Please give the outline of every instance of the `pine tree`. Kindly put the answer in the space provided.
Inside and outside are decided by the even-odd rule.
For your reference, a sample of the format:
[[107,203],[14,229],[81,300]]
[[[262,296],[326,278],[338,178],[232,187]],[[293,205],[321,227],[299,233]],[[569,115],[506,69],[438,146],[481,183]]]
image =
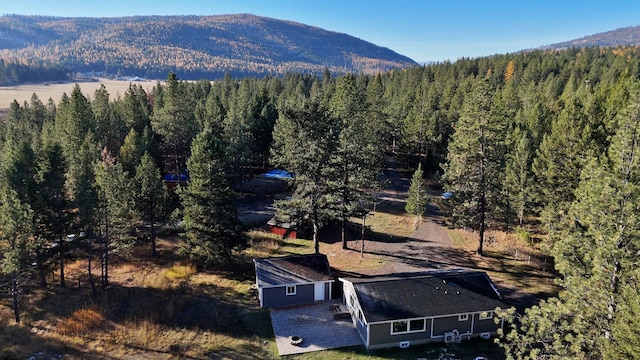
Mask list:
[[91,104],[95,119],[95,134],[101,147],[105,147],[111,152],[117,151],[121,145],[122,140],[126,133],[127,128],[125,122],[120,113],[115,110],[114,104],[110,101],[108,92],[105,86],[101,84],[101,87],[94,92],[94,98]]
[[424,176],[420,163],[412,176],[408,192],[408,197],[406,201],[405,210],[408,213],[417,216],[419,221],[420,220],[426,209],[428,202],[428,195],[423,176]]
[[[94,166],[98,158],[98,146],[93,137],[91,132],[89,132],[78,150],[76,161],[74,174],[75,178],[72,196],[72,204],[77,211],[74,212],[75,218],[74,226],[68,228],[69,233],[75,234],[86,233],[92,238],[92,230],[94,225],[94,221],[98,205],[98,196],[96,188]],[[61,277],[61,287],[64,287],[64,257],[62,254],[60,258]],[[92,288],[94,287],[91,270],[89,267],[89,272]],[[62,239],[60,243],[61,255],[64,247]],[[76,241],[82,241],[78,236]]]
[[252,125],[256,120],[252,111],[255,101],[251,94],[249,80],[245,80],[241,82],[240,87],[233,92],[229,107],[222,125],[223,135],[223,140],[229,161],[227,163],[228,168],[227,175],[231,181],[237,182],[245,180],[247,175],[247,167],[251,162],[255,152],[255,139],[251,130]]
[[134,177],[136,168],[139,164],[144,153],[144,147],[140,135],[132,128],[131,128],[119,150],[118,162],[122,164],[123,168],[128,174],[130,177]]
[[136,169],[135,181],[136,189],[136,208],[140,217],[149,227],[149,237],[151,241],[152,251],[152,256],[156,256],[156,238],[155,223],[162,218],[163,210],[166,194],[159,169],[152,158],[147,151],[143,156],[140,163]]
[[147,94],[141,86],[133,85],[130,84],[120,105],[120,112],[121,112],[127,127],[133,129],[140,134],[144,128],[150,126],[150,111],[148,103]]
[[449,152],[443,179],[447,188],[455,191],[455,197],[453,197],[452,216],[454,223],[458,225],[468,225],[479,232],[478,254],[482,256],[485,232],[500,205],[504,168],[505,151],[504,147],[505,131],[504,121],[493,108],[494,92],[489,89],[487,81],[479,78],[475,83],[472,93],[465,99],[462,115],[455,126],[455,132],[448,148]]
[[628,326],[637,319],[637,314],[633,311],[638,308],[639,289],[638,254],[640,250],[640,157],[640,97],[636,96],[633,102],[618,118],[618,129],[606,156],[600,159],[590,158],[581,173],[581,179],[575,193],[575,199],[567,208],[567,216],[562,218],[552,236],[552,250],[563,290],[558,296],[530,309],[521,319],[506,316],[512,324],[517,321],[518,325],[508,332],[502,344],[510,358],[634,358],[640,339],[640,332]]
[[348,74],[338,79],[335,92],[330,103],[333,115],[340,120],[340,134],[338,140],[338,145],[332,157],[333,167],[336,172],[333,181],[339,203],[337,209],[337,215],[341,222],[341,237],[343,250],[347,248],[346,237],[346,225],[349,218],[360,214],[363,210],[363,204],[368,196],[366,190],[377,187],[376,176],[381,168],[383,143],[377,136],[376,128],[367,122],[366,113],[366,99],[362,91],[358,88],[355,76]]
[[196,101],[187,91],[187,84],[178,80],[174,73],[169,73],[164,93],[161,100],[154,103],[154,107],[151,118],[152,129],[162,137],[162,150],[165,160],[164,168],[177,174],[183,172],[191,141],[198,131],[198,127],[196,122],[194,113]]
[[79,85],[75,85],[70,97],[64,94],[61,100],[56,113],[55,122],[56,133],[60,142],[63,147],[66,159],[73,159],[85,138],[86,134],[90,132],[95,133],[95,118],[89,101],[83,94]]
[[45,143],[43,153],[38,161],[36,182],[38,187],[36,193],[36,204],[33,209],[36,220],[35,239],[39,244],[34,250],[36,257],[36,262],[42,287],[46,285],[46,275],[50,266],[49,262],[55,257],[48,251],[48,244],[64,237],[68,228],[68,222],[70,210],[68,198],[65,186],[66,162],[63,155],[63,150],[59,143]]
[[575,198],[574,192],[578,185],[581,170],[584,165],[584,159],[588,158],[590,151],[588,129],[585,125],[585,120],[583,100],[579,98],[569,100],[571,101],[554,121],[550,132],[543,138],[534,160],[532,168],[536,177],[536,194],[538,202],[545,205],[541,214],[549,233],[553,233],[557,224],[566,214],[569,206]]
[[103,151],[100,162],[94,166],[95,178],[95,192],[96,198],[92,200],[96,206],[95,215],[98,225],[95,231],[100,242],[101,264],[101,287],[106,288],[109,283],[109,261],[111,253],[124,251],[132,246],[134,240],[130,234],[134,224],[134,192],[131,181],[121,164],[117,163],[113,157],[107,151]]
[[0,185],[0,238],[5,244],[3,255],[0,259],[0,272],[10,275],[11,279],[10,291],[12,298],[12,305],[14,312],[14,318],[16,323],[20,323],[20,302],[21,274],[25,269],[25,258],[28,252],[27,245],[27,240],[31,234],[32,218],[31,210],[29,206],[19,200],[17,192],[12,189],[6,184]]
[[182,252],[188,255],[192,261],[200,267],[207,266],[228,264],[232,261],[233,251],[243,249],[247,243],[246,238],[242,232],[240,219],[238,219],[235,195],[228,185],[225,172],[226,167],[223,149],[210,128],[206,127],[193,141],[191,152],[187,165],[190,177],[187,186],[179,188],[178,192],[184,208],[183,215],[185,242]]
[[510,208],[515,209],[519,225],[523,225],[525,213],[532,203],[533,177],[531,166],[533,155],[531,147],[531,140],[527,131],[516,127],[510,138],[512,144],[511,149],[507,158],[505,174],[505,187],[510,204]]
[[337,173],[332,163],[332,159],[338,146],[339,126],[339,120],[332,116],[326,108],[316,99],[312,99],[305,102],[300,109],[289,108],[282,111],[274,129],[274,144],[271,150],[271,160],[274,165],[285,169],[295,174],[294,189],[291,200],[276,202],[281,217],[286,216],[299,224],[308,221],[312,227],[314,250],[319,254],[319,245],[318,232],[329,220],[335,219],[339,200],[333,188],[333,182]]

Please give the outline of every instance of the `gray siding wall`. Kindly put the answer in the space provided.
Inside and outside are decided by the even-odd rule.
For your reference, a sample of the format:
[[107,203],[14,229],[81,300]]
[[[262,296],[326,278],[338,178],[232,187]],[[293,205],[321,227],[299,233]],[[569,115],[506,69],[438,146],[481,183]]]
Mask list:
[[494,318],[479,320],[479,314],[474,314],[474,333],[479,334],[485,332],[495,332],[501,327],[499,323],[495,325]]
[[387,346],[398,346],[400,342],[409,341],[413,344],[424,343],[430,341],[431,319],[427,319],[426,324],[425,331],[409,333],[397,334],[391,335],[391,323],[370,324],[370,330],[369,347],[371,348]]
[[[391,335],[391,323],[370,324],[369,348],[397,347],[402,342],[408,341],[413,345],[436,341],[443,341],[443,336],[445,332],[449,332],[455,329],[462,335],[465,340],[471,337],[476,337],[485,332],[495,333],[500,328],[500,324],[495,324],[493,318],[484,320],[479,320],[479,314],[469,314],[468,319],[464,321],[459,321],[457,315],[449,317],[430,319],[426,319],[426,327],[424,332],[418,332],[398,334]],[[359,322],[355,320],[356,326],[362,337],[366,342],[366,328],[360,326]],[[473,333],[467,337],[462,334],[470,334],[473,329]],[[430,332],[433,324],[433,334]]]
[[314,302],[314,285],[312,284],[296,285],[296,295],[286,295],[286,286],[267,288],[262,288],[263,296],[263,307],[273,308],[290,306],[293,305],[305,304]]
[[445,332],[449,332],[455,329],[457,329],[460,334],[464,334],[471,331],[471,322],[473,315],[468,315],[468,320],[464,321],[458,321],[458,316],[450,316],[452,317],[438,318],[434,319],[433,336],[443,336]]

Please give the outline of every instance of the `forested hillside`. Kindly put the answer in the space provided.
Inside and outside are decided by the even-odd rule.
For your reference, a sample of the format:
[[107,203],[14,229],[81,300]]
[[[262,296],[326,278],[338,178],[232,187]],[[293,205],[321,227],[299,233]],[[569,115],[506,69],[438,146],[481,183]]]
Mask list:
[[565,49],[575,47],[606,47],[629,46],[640,46],[640,26],[633,26],[595,34],[576,39],[555,44],[552,44],[542,47],[542,49]]
[[156,79],[163,79],[170,70],[184,79],[221,78],[226,72],[235,76],[282,74],[286,72],[307,72],[319,74],[327,67],[332,73],[361,72],[369,74],[416,65],[414,61],[390,50],[350,36],[298,23],[244,14],[211,16],[156,16],[113,18],[65,18],[7,15],[0,18],[0,57],[20,61],[32,59],[60,66],[76,72],[100,72],[108,74],[136,75]]
[[[364,212],[382,168],[385,152],[394,150],[412,168],[418,167],[454,194],[443,206],[451,225],[477,230],[480,256],[484,230],[494,228],[537,235],[541,246],[553,255],[563,292],[519,317],[510,312],[502,315],[516,327],[500,342],[510,357],[637,358],[639,338],[636,313],[640,306],[639,265],[640,166],[637,155],[640,142],[640,52],[634,47],[609,49],[591,48],[501,55],[385,72],[375,75],[288,73],[284,77],[234,78],[228,75],[221,81],[185,82],[170,72],[165,86],[159,83],[149,92],[133,84],[121,98],[112,98],[106,88],[88,96],[78,86],[57,102],[44,103],[34,95],[30,103],[14,103],[0,128],[1,164],[0,244],[3,277],[12,289],[16,305],[47,280],[55,270],[63,287],[65,258],[82,256],[104,263],[97,285],[108,286],[108,257],[115,252],[123,253],[138,239],[155,239],[154,224],[182,219],[186,243],[183,251],[199,269],[230,264],[246,245],[229,189],[273,165],[296,172],[292,199],[278,203],[279,216],[307,225],[314,235],[328,221],[344,222]],[[191,180],[169,193],[162,184],[162,174],[188,174]],[[69,233],[86,236],[72,241],[59,240]]]
[[16,85],[24,83],[29,83],[67,81],[71,79],[72,75],[70,71],[61,67],[61,66],[40,61],[29,60],[29,61],[5,60],[0,57],[0,86],[7,86]]

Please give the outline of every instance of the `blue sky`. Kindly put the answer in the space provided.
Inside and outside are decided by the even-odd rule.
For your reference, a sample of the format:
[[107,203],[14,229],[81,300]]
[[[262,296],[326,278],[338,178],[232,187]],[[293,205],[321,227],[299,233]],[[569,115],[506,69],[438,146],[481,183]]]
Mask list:
[[342,32],[393,50],[418,62],[455,60],[461,57],[475,57],[508,53],[564,41],[624,27],[640,25],[640,0],[491,0],[265,0],[85,0],[2,0],[0,14],[106,17],[141,15],[208,15],[246,13],[299,22],[333,31]]

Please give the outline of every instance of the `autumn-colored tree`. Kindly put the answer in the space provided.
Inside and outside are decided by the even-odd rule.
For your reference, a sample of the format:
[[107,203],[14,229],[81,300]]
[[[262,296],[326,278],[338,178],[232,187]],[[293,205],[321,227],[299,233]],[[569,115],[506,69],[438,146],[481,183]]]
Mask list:
[[515,65],[512,59],[507,65],[507,66],[504,73],[504,82],[507,83],[511,81],[512,80],[515,73]]

